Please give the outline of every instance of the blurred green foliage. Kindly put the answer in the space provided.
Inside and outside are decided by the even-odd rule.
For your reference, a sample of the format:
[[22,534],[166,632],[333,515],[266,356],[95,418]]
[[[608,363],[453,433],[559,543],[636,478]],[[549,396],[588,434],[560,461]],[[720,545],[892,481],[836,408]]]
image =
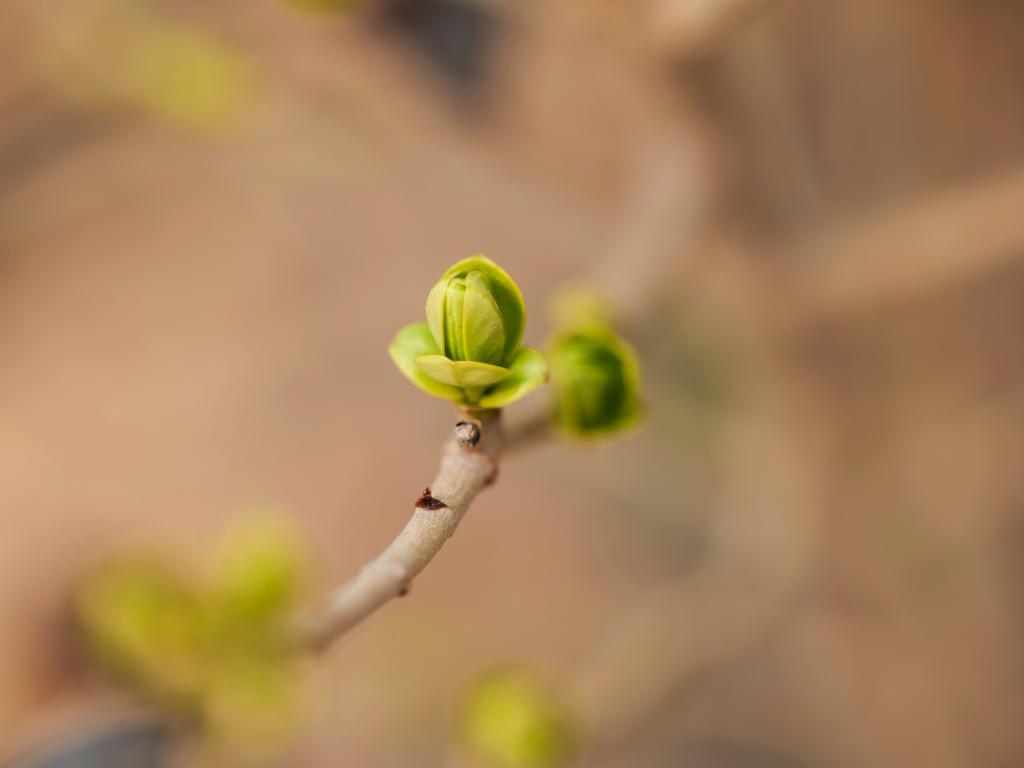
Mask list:
[[285,644],[286,621],[298,595],[303,569],[303,553],[293,532],[279,522],[258,521],[230,531],[207,579],[193,579],[161,558],[139,556],[112,560],[86,576],[75,593],[75,614],[92,658],[125,687],[152,704],[198,720],[208,733],[222,743],[272,739],[285,735],[290,727],[294,688],[293,656]]
[[558,698],[554,690],[527,668],[509,667],[489,673],[470,686],[464,698],[459,726],[462,743],[473,756],[484,764],[496,768],[552,768],[566,764],[573,754],[577,740],[576,729],[566,708]]
[[145,30],[127,57],[121,85],[125,96],[156,117],[191,128],[207,130],[222,128],[236,120],[250,94],[251,76],[247,59],[220,40],[198,29],[176,26],[153,26]]
[[256,78],[252,59],[238,48],[203,27],[167,16],[147,4],[114,4],[108,14],[102,14],[83,29],[76,43],[50,52],[57,84],[77,100],[95,107],[129,106],[160,122],[200,133],[219,133],[237,127],[255,100]]
[[217,600],[227,614],[243,625],[270,624],[287,611],[295,602],[299,592],[302,572],[300,566],[304,558],[301,544],[293,528],[270,517],[257,523],[244,523],[229,531],[222,549],[213,563],[212,590]]
[[639,362],[632,346],[614,330],[609,319],[611,311],[596,297],[575,291],[560,298],[556,308],[559,328],[549,341],[547,349],[551,372],[553,421],[562,433],[571,437],[587,440],[618,435],[637,424],[643,415]]
[[346,10],[356,5],[359,0],[284,0],[287,4],[305,11],[326,13],[335,11]]

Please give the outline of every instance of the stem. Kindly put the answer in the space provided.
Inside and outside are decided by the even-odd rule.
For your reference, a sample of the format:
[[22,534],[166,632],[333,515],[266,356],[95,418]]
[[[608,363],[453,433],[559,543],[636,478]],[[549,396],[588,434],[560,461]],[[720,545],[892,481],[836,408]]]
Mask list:
[[537,444],[549,440],[555,434],[550,415],[547,410],[536,412],[509,425],[506,431],[504,451],[506,455],[517,454],[527,448],[532,448]]
[[403,596],[408,592],[412,579],[424,569],[454,532],[471,504],[481,490],[494,481],[503,444],[500,411],[474,412],[475,420],[460,421],[453,436],[443,448],[439,469],[433,481],[416,501],[411,518],[402,531],[378,557],[363,567],[359,574],[336,590],[322,605],[301,620],[292,639],[301,648],[321,650],[393,598]]

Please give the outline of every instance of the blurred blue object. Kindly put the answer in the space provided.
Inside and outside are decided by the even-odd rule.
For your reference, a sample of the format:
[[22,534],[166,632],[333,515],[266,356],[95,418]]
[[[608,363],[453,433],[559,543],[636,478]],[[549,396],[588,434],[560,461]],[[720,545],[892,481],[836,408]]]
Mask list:
[[7,764],[2,768],[166,768],[171,765],[171,751],[181,730],[162,719],[128,720],[119,717],[116,722],[97,725],[71,735],[58,735],[51,746],[42,747]]
[[500,27],[500,19],[495,11],[478,3],[461,0],[387,0],[380,5],[377,17],[383,29],[396,35],[423,59],[462,97],[480,97],[489,75]]

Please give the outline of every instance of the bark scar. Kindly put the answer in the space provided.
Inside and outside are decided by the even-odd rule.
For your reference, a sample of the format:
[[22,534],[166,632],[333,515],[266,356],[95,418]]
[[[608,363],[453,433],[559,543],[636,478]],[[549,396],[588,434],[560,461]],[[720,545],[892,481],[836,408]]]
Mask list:
[[460,421],[456,424],[455,431],[456,441],[461,448],[470,448],[476,446],[480,438],[480,426],[478,422],[472,421]]
[[411,587],[411,580],[408,576],[404,576],[399,582],[397,593],[398,597],[403,597],[408,594]]
[[430,487],[426,487],[415,503],[415,507],[420,509],[435,510],[446,508],[448,505],[432,496]]
[[490,457],[486,457],[488,461],[490,472],[485,482],[485,486],[492,486],[497,480],[499,470],[498,469],[498,465]]

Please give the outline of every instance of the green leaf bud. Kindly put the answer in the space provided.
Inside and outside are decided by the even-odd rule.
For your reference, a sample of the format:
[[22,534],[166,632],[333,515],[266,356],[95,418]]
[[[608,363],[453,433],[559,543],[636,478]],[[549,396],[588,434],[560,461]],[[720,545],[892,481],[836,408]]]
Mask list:
[[211,622],[201,599],[193,588],[173,569],[155,560],[142,558],[108,563],[89,575],[75,591],[75,616],[93,660],[119,680],[149,698],[187,708],[198,706],[208,672],[206,646]]
[[240,752],[284,737],[293,724],[295,655],[285,639],[300,580],[303,550],[294,529],[282,519],[262,518],[245,520],[229,532],[208,579],[195,578],[195,569],[189,569],[191,579],[160,557],[135,555],[111,560],[84,575],[73,592],[75,622],[93,662],[127,690],[156,707],[195,718],[220,747]]
[[460,261],[445,272],[428,295],[426,306],[427,323],[439,352],[453,361],[472,361],[501,366],[507,365],[520,342],[525,325],[525,307],[519,288],[502,269],[486,258],[480,256]]
[[640,390],[639,364],[632,346],[609,328],[591,323],[555,336],[549,346],[548,352],[552,370],[553,398],[553,420],[563,433],[581,439],[592,439],[620,433],[638,422],[643,412]]
[[241,632],[254,632],[253,625],[264,625],[282,618],[293,606],[301,590],[305,553],[298,532],[286,518],[264,512],[258,516],[245,516],[228,529],[213,565],[210,598],[217,603],[217,613],[236,624]]
[[396,335],[389,349],[392,358],[403,374],[424,391],[468,408],[500,408],[524,396],[545,382],[547,374],[546,362],[539,351],[520,347],[525,325],[525,306],[519,288],[507,273],[485,257],[476,256],[457,263],[444,273],[428,294],[426,305],[426,322],[405,327]]
[[566,764],[572,755],[576,741],[576,730],[566,709],[554,691],[529,670],[520,668],[507,668],[490,673],[470,687],[463,703],[460,728],[463,744],[467,750],[487,764],[501,768],[551,768]]

